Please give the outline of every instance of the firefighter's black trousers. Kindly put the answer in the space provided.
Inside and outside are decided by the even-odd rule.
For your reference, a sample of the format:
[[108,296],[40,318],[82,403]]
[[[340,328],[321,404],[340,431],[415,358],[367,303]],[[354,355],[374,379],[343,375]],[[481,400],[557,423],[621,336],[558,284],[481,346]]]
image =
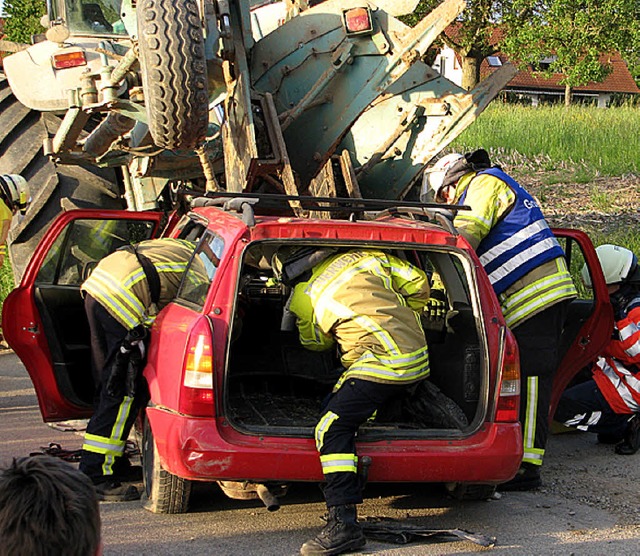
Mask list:
[[571,427],[581,430],[610,436],[616,438],[622,439],[626,431],[628,422],[632,414],[618,414],[614,412],[602,394],[594,380],[592,379],[568,388],[563,394],[559,402],[555,415],[557,421]]
[[94,401],[94,412],[87,426],[79,468],[96,482],[123,471],[129,462],[123,456],[127,439],[139,411],[147,403],[147,394],[143,390],[133,398],[125,396],[113,397],[106,392],[106,386],[111,370],[111,365],[116,353],[127,334],[128,330],[112,317],[102,305],[88,294],[85,299],[85,309],[89,324],[91,345],[92,368],[96,389]]
[[355,440],[358,428],[391,398],[402,393],[406,387],[401,385],[384,384],[358,379],[349,379],[330,398],[316,427],[316,442],[321,459],[326,483],[324,494],[328,507],[347,504],[362,503],[362,494],[357,473],[357,464]]
[[563,301],[552,306],[528,319],[513,329],[519,347],[521,371],[521,394],[520,421],[522,426],[524,450],[523,463],[542,465],[549,429],[549,412],[554,375],[559,364],[559,345],[569,302]]

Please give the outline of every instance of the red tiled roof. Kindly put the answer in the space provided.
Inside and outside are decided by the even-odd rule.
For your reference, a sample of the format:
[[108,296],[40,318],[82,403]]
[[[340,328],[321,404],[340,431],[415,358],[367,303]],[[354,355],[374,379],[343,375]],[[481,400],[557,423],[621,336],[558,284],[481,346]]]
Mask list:
[[[619,53],[614,53],[601,56],[601,61],[612,65],[612,71],[601,83],[591,82],[583,86],[573,88],[573,92],[594,93],[623,93],[638,94],[640,91],[627,66]],[[549,78],[537,76],[531,71],[520,70],[504,89],[560,91],[564,92],[565,86],[559,84],[563,76],[558,73]],[[503,37],[503,29],[499,27],[494,27],[489,43],[498,44]],[[444,32],[454,41],[459,32],[460,23],[451,24]],[[482,80],[496,68],[490,67],[486,59],[482,62],[480,71]],[[509,58],[501,52],[495,53],[504,63]]]
[[[612,71],[601,83],[591,82],[583,86],[573,88],[573,92],[594,93],[620,93],[639,94],[640,90],[634,80],[626,64],[618,52],[607,56],[602,56],[601,60],[611,65]],[[537,75],[530,71],[520,70],[504,89],[564,91],[565,87],[559,83],[563,76],[557,73],[548,78]],[[481,67],[481,77],[483,78],[495,69],[488,66],[487,60],[483,60]],[[497,56],[504,62],[507,61],[507,57],[498,52]]]

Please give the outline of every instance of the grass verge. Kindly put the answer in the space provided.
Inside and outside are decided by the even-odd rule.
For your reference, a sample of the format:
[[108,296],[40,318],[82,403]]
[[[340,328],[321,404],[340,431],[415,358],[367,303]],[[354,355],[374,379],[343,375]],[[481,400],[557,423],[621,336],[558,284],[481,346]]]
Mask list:
[[0,316],[1,314],[4,300],[9,293],[14,287],[13,275],[10,263],[8,257],[5,258],[4,264],[0,268]]

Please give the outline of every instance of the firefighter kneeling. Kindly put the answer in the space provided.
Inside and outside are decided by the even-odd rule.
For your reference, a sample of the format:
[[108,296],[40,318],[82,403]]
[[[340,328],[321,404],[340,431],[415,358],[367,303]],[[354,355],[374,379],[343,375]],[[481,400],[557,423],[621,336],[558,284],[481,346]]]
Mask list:
[[288,308],[294,313],[302,346],[312,350],[326,350],[338,344],[345,371],[339,379],[315,429],[315,438],[326,483],[324,493],[328,510],[328,523],[317,536],[302,546],[301,555],[339,554],[365,546],[366,540],[357,519],[355,504],[362,502],[355,442],[357,429],[391,398],[429,375],[428,349],[419,314],[428,303],[430,290],[428,277],[422,270],[404,261],[378,250],[352,250],[338,254],[332,249],[319,250],[283,247],[273,256],[272,265],[276,279],[294,287]]
[[80,288],[85,294],[85,307],[90,329],[93,378],[96,385],[94,412],[87,426],[79,468],[93,480],[99,499],[112,501],[133,500],[141,497],[138,489],[126,481],[140,480],[140,470],[132,468],[124,454],[127,439],[140,409],[146,405],[148,394],[141,375],[144,364],[147,329],[152,323],[157,313],[175,297],[185,270],[195,247],[191,242],[169,238],[145,241],[117,251],[102,259]]

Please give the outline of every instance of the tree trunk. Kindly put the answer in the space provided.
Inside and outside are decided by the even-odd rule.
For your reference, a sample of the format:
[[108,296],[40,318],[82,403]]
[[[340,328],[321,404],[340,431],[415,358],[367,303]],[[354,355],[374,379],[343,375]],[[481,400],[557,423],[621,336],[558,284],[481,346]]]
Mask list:
[[572,90],[571,86],[567,84],[566,86],[565,84],[565,90],[564,101],[565,107],[569,107],[571,105],[572,101]]
[[467,90],[473,89],[478,83],[480,79],[480,61],[473,57],[461,57],[462,72],[461,87]]

